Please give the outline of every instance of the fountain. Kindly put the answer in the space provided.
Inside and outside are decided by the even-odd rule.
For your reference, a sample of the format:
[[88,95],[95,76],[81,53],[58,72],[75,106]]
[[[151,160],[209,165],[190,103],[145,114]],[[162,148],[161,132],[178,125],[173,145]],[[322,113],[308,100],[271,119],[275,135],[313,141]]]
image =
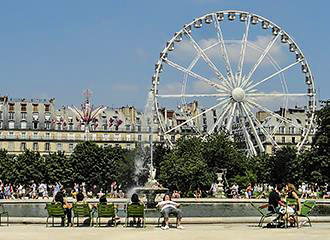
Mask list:
[[[135,192],[139,195],[145,195],[147,208],[150,208],[155,207],[156,203],[156,199],[157,195],[162,194],[168,192],[168,188],[165,188],[160,185],[155,178],[156,174],[156,169],[154,168],[153,161],[153,136],[151,135],[152,136],[149,140],[150,152],[150,157],[149,172],[148,179],[144,186],[142,187],[136,187],[132,190]],[[154,97],[152,92],[150,91],[148,95],[148,97],[146,105],[144,111],[144,121],[143,121],[148,129],[151,129],[151,134],[153,133],[154,115],[153,111],[154,107]]]

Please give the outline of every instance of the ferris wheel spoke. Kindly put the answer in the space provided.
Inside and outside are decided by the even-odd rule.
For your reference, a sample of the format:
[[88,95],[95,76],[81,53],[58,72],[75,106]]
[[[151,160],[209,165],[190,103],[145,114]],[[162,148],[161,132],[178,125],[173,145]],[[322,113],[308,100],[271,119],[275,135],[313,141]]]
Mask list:
[[242,74],[244,61],[246,51],[248,35],[249,31],[250,21],[250,15],[249,15],[246,21],[245,33],[243,35],[241,47],[240,56],[238,67],[238,75],[239,75],[238,79],[238,83],[236,87],[240,86]]
[[302,61],[304,60],[300,60],[296,62],[291,64],[280,70],[267,77],[260,81],[256,83],[251,86],[249,86],[250,84],[247,84],[247,86],[248,86],[246,90],[248,91],[253,88],[254,88],[260,84],[268,80],[281,73],[298,64]]
[[237,102],[234,102],[232,106],[232,107],[229,117],[226,127],[226,129],[229,131],[227,132],[231,132],[232,124],[232,123],[236,109],[237,105]]
[[271,145],[278,146],[276,142],[276,140],[275,142],[272,135],[273,133],[271,134],[266,130],[260,122],[254,115],[251,110],[250,105],[249,107],[250,103],[247,102],[245,106],[247,111],[256,124],[258,128],[262,129],[261,130],[269,141],[273,144]]
[[[186,72],[184,75],[182,87],[181,93],[184,94],[186,91],[186,86],[188,78],[189,75]],[[190,71],[192,70],[192,69],[198,61],[199,60],[201,55],[199,54],[197,54],[195,58],[194,58],[190,64],[187,69]]]
[[189,75],[194,78],[202,81],[207,83],[209,85],[218,89],[225,90],[223,91],[230,92],[230,90],[226,87],[223,85],[218,84],[204,77],[203,77],[196,73],[184,67],[180,66],[180,65],[173,62],[167,59],[163,59],[163,61],[167,63],[167,64],[180,71]]
[[261,140],[255,127],[254,121],[251,118],[251,117],[248,112],[244,104],[245,103],[242,103],[240,104],[242,109],[243,113],[245,113],[246,117],[247,117],[251,127],[253,133],[255,137],[259,148],[261,152],[264,152],[265,150]]
[[270,41],[268,45],[263,52],[259,58],[256,63],[248,74],[246,79],[245,82],[246,83],[248,83],[250,80],[252,76],[260,64],[263,60],[264,58],[268,53],[272,47],[273,45],[281,34],[276,35],[278,36],[273,37],[272,41]]
[[245,138],[247,145],[248,148],[253,155],[257,155],[257,153],[255,149],[254,144],[252,142],[251,137],[246,126],[245,120],[242,108],[243,107],[239,106],[240,118],[240,120],[242,124],[244,138]]
[[308,96],[308,93],[247,93],[246,96],[251,97],[301,97]]
[[215,13],[213,16],[214,20],[214,24],[217,34],[218,41],[220,44],[220,49],[222,56],[223,56],[227,73],[227,75],[231,76],[231,79],[235,78],[234,77],[232,69],[227,51],[225,43],[220,25],[220,23],[216,20],[217,18]]
[[193,117],[191,117],[191,118],[176,126],[165,132],[164,134],[167,134],[188,123],[202,115],[223,104],[223,102],[220,102],[213,106],[200,113]]
[[228,94],[223,93],[207,94],[199,94],[195,93],[197,94],[159,94],[155,95],[156,97],[163,98],[174,98],[191,97],[227,97],[230,95]]
[[223,121],[226,114],[230,109],[230,108],[232,105],[233,104],[229,102],[229,104],[227,101],[226,105],[223,106],[223,110],[224,109],[220,116],[217,120],[215,124],[214,124],[212,128],[208,133],[208,134],[212,134],[217,126]]
[[252,105],[259,109],[259,110],[267,112],[274,117],[278,119],[282,120],[282,121],[297,127],[297,128],[304,129],[306,129],[301,125],[297,124],[294,122],[276,113],[275,113],[267,108],[260,105],[254,101],[253,101],[250,99],[246,100]]
[[204,60],[208,65],[214,72],[217,77],[222,80],[225,81],[225,77],[223,75],[214,64],[207,55],[204,51],[194,39],[189,32],[184,29],[184,30],[190,41],[198,53],[200,53],[202,57]]

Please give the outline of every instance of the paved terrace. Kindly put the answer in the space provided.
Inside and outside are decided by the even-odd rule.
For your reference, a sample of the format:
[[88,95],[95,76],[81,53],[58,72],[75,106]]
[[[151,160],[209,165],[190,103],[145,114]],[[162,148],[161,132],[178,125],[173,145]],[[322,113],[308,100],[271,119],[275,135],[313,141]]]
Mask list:
[[288,240],[294,239],[295,240],[330,240],[330,224],[322,224],[313,224],[313,227],[309,227],[282,229],[268,229],[256,227],[256,225],[250,224],[187,224],[184,230],[180,230],[173,228],[165,231],[153,226],[148,226],[145,228],[126,228],[122,226],[114,227],[102,227],[98,228],[92,227],[74,227],[70,228],[54,227],[45,228],[45,225],[13,225],[0,227],[0,240],[68,240],[107,240],[111,239],[126,240],[182,240],[186,239],[191,240],[215,240],[219,239],[228,240],[232,239],[235,240],[279,240],[283,239]]

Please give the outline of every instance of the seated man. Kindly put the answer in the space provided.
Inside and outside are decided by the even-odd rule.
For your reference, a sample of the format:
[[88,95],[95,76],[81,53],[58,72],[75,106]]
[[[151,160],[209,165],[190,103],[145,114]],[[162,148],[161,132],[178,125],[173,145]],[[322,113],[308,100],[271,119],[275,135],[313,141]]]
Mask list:
[[182,215],[182,211],[179,209],[177,208],[181,205],[177,203],[172,201],[171,202],[171,198],[169,194],[165,194],[163,201],[159,202],[156,207],[162,208],[161,209],[161,213],[163,214],[165,222],[165,226],[161,228],[164,230],[168,230],[169,228],[169,217],[170,213],[174,213],[176,215],[177,219],[177,228],[180,229],[184,229],[184,228],[181,224]]
[[280,212],[280,208],[283,207],[285,208],[286,205],[285,204],[281,199],[280,194],[283,188],[282,184],[277,184],[275,188],[270,194],[269,197],[268,206],[268,210],[274,213],[278,213]]

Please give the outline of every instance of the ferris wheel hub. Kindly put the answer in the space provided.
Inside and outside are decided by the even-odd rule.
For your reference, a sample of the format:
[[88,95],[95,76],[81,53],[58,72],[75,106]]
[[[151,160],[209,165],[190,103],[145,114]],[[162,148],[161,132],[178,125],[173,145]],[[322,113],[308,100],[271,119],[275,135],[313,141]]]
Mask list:
[[232,98],[237,102],[242,102],[245,98],[245,92],[242,88],[238,87],[234,89],[233,89],[231,93]]

